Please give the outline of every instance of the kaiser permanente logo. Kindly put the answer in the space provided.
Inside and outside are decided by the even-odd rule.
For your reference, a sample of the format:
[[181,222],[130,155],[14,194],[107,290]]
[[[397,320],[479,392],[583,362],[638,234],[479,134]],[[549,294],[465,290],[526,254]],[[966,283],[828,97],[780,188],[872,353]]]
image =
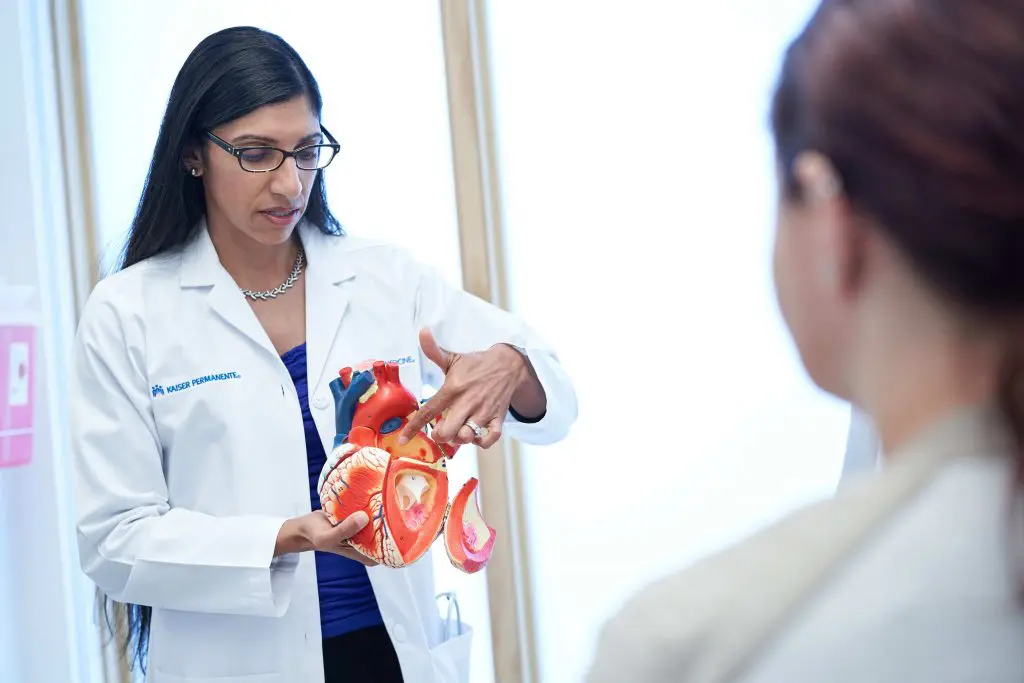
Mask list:
[[200,376],[184,382],[167,387],[157,384],[152,387],[151,391],[154,398],[169,394],[183,391],[206,383],[236,379],[240,379],[240,375],[236,372],[229,372]]

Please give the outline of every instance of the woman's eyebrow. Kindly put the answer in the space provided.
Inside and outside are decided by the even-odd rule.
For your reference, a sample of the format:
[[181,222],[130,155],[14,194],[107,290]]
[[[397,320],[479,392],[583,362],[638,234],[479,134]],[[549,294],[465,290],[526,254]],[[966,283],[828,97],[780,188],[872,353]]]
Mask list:
[[[243,134],[232,139],[230,143],[234,146],[238,146],[245,143],[254,143],[264,145],[276,146],[280,144],[276,138],[262,135],[250,134]],[[322,138],[322,134],[319,130],[307,135],[299,141],[296,147],[300,147],[304,145],[318,140]]]

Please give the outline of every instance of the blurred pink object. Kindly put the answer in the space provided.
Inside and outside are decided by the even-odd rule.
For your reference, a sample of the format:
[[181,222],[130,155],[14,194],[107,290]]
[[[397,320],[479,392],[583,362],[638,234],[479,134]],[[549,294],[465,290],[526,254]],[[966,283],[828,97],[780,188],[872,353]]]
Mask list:
[[33,446],[34,361],[36,332],[34,327],[23,325],[0,325],[0,467],[10,467],[27,464],[31,461]]

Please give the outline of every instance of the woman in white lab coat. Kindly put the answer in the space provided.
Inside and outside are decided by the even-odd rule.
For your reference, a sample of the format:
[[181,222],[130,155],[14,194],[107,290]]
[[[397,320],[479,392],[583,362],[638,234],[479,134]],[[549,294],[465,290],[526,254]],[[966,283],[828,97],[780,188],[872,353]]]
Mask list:
[[153,683],[309,683],[317,681],[467,683],[470,628],[464,624],[445,630],[436,605],[430,555],[403,569],[370,566],[343,542],[369,521],[361,512],[333,528],[319,508],[315,485],[336,431],[329,383],[341,369],[372,358],[399,362],[402,382],[416,394],[427,384],[440,390],[406,427],[408,434],[445,408],[449,412],[433,433],[438,440],[491,446],[502,433],[535,444],[561,439],[577,415],[573,389],[550,348],[515,317],[461,291],[396,247],[345,237],[327,205],[322,174],[340,148],[320,120],[321,99],[315,80],[296,52],[274,34],[239,27],[208,36],[188,57],[173,86],[145,187],[118,272],[98,283],[83,314],[75,344],[70,386],[77,487],[78,542],[83,569],[109,599],[129,607],[132,651]]
[[775,248],[775,277],[781,310],[808,373],[821,388],[858,406],[876,427],[886,459],[879,474],[852,479],[835,498],[799,511],[753,537],[641,591],[604,627],[588,683],[972,682],[1017,683],[1024,680],[1024,361],[1024,37],[1024,3],[1014,0],[826,0],[786,54],[771,116],[782,185]]

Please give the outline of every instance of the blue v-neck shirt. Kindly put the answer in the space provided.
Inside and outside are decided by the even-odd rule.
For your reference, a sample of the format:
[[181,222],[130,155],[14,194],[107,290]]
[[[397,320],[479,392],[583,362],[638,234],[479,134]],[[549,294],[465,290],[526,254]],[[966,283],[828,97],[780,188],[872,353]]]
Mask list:
[[[315,551],[322,637],[329,638],[364,628],[382,624],[383,620],[365,568],[362,564],[336,554]],[[317,485],[321,471],[326,461],[327,455],[316,428],[309,405],[308,396],[306,344],[302,344],[282,354],[282,359],[291,376],[299,399],[304,425],[311,503],[313,511],[321,508]]]

